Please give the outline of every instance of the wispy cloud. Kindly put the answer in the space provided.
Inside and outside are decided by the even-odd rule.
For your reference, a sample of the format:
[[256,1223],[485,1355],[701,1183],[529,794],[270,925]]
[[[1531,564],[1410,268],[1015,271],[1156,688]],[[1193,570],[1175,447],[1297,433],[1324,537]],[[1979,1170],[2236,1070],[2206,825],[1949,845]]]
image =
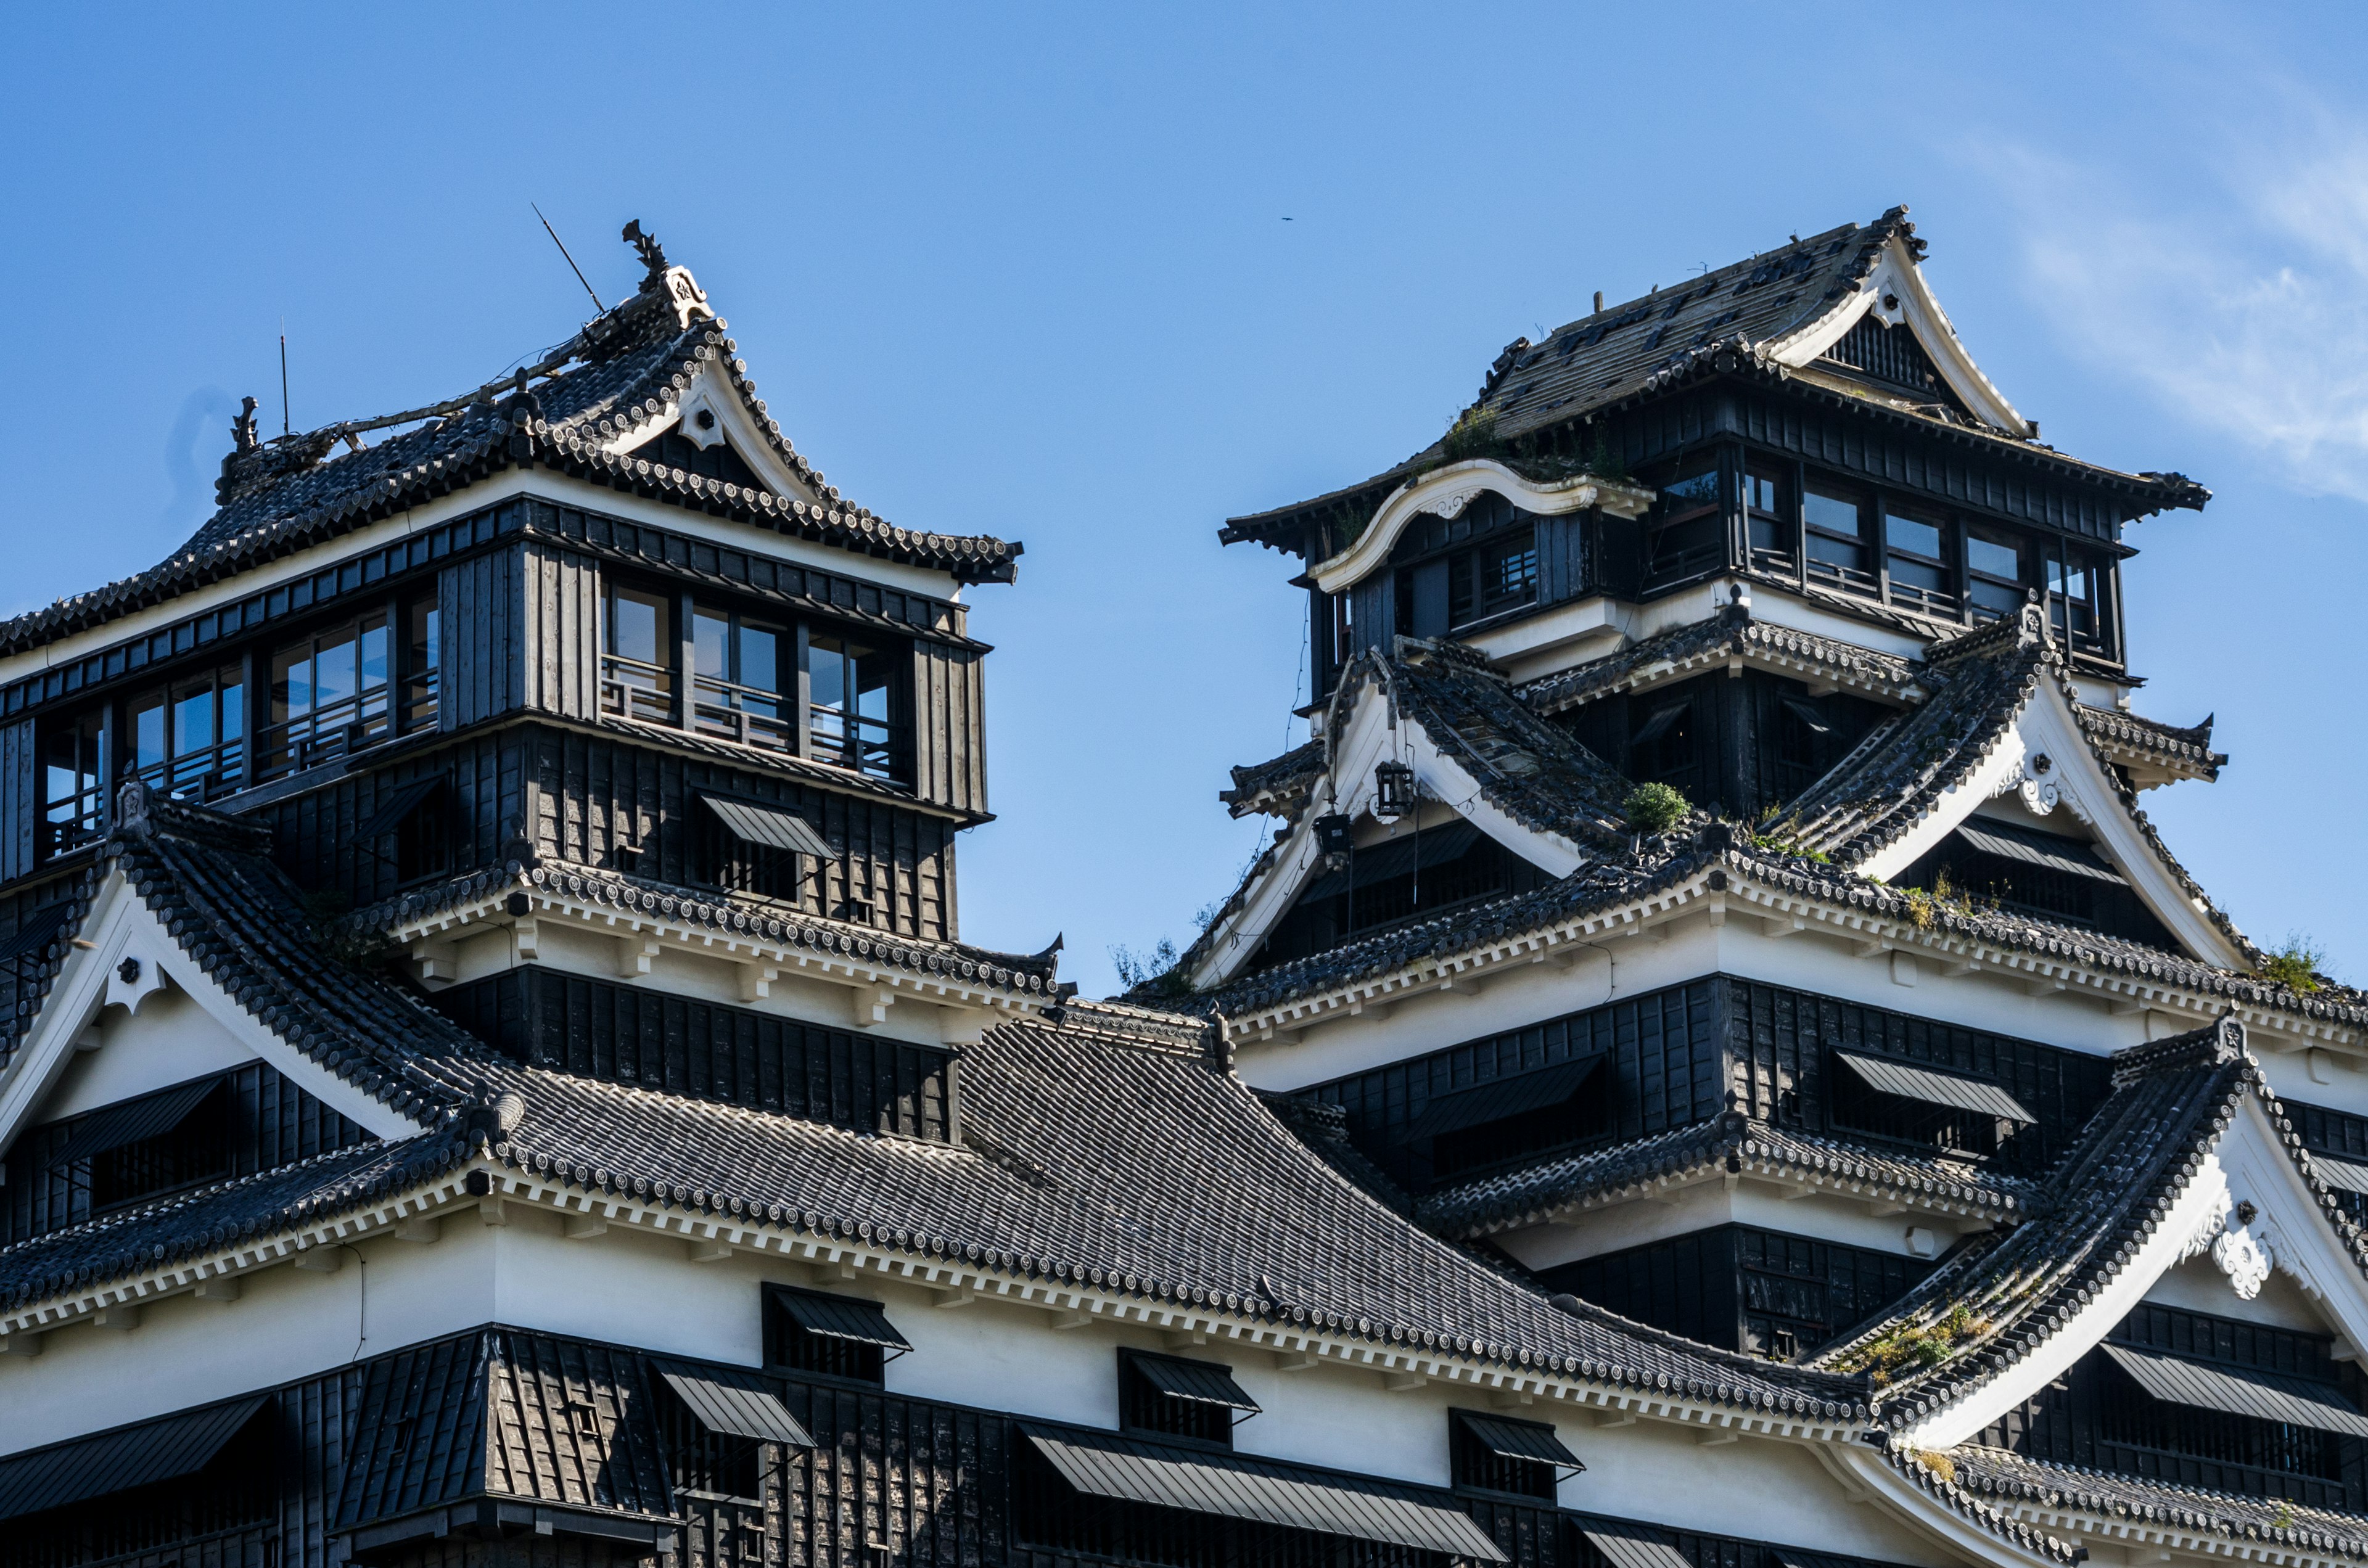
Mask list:
[[2105,368],[2135,379],[2170,410],[2262,451],[2300,490],[2368,499],[2368,122],[2342,118],[2286,83],[2265,94],[2257,81],[2251,101],[2281,105],[2274,129],[2236,132],[2175,197],[2116,163],[2081,163],[2024,152],[2007,154],[1996,166],[2023,213],[2026,259],[2036,293],[2068,342]]

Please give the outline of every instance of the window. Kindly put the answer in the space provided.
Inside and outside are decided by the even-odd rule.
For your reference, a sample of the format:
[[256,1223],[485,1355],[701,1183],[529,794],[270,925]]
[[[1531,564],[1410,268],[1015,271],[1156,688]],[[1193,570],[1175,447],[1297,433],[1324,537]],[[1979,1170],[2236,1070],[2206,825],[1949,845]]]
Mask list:
[[[231,1174],[231,1111],[228,1081],[213,1081],[147,1096],[92,1115],[85,1121],[77,1142],[105,1145],[80,1155],[88,1160],[88,1180],[92,1210],[97,1213],[219,1179]],[[72,1142],[63,1153],[68,1157],[81,1153]],[[123,1138],[125,1131],[139,1131],[142,1136]]]
[[692,726],[696,731],[770,750],[794,752],[793,721],[780,693],[788,634],[784,627],[719,609],[697,607],[692,610]]
[[1631,722],[1635,725],[1630,738],[1629,774],[1640,781],[1669,782],[1689,777],[1696,762],[1692,697],[1649,693],[1630,699]]
[[886,1361],[911,1351],[910,1345],[874,1301],[782,1286],[768,1287],[765,1313],[766,1363],[769,1367],[881,1385]]
[[267,780],[346,755],[393,733],[390,617],[379,612],[325,629],[276,652],[271,658],[270,722],[257,735],[257,773]]
[[[1394,581],[1397,627],[1407,635],[1434,639],[1537,601],[1539,587],[1539,561],[1534,527],[1507,527],[1520,516],[1499,497],[1492,495],[1477,500],[1452,525],[1439,518],[1418,519],[1433,526],[1409,530],[1393,559],[1404,558],[1411,546],[1435,551],[1398,569]],[[1441,552],[1438,546],[1476,538],[1479,542]]]
[[878,778],[894,778],[898,770],[893,718],[891,658],[884,652],[838,637],[815,635],[807,642],[809,718],[813,758]]
[[2056,636],[2076,646],[2095,650],[2102,646],[2100,570],[2085,556],[2058,551],[2047,562],[2047,580],[2051,619]]
[[188,677],[134,699],[128,704],[131,773],[169,795],[200,801],[211,800],[238,789],[244,782],[245,695],[241,667],[232,665]]
[[610,586],[606,609],[606,645],[601,663],[601,704],[603,712],[666,725],[673,722],[672,676],[675,653],[670,630],[672,612],[667,596],[629,587]]
[[41,850],[45,856],[66,852],[97,836],[103,827],[106,800],[103,756],[104,715],[95,710],[51,723],[42,741],[43,812]]
[[1947,546],[1950,524],[1941,519],[1895,508],[1886,510],[1884,524],[1886,567],[1892,602],[1953,619],[1959,613]]
[[[1987,1158],[1998,1153],[2004,1137],[2013,1134],[2018,1123],[1983,1110],[1888,1092],[1874,1086],[1861,1071],[1854,1070],[1846,1052],[1828,1055],[1827,1075],[1833,1126],[1914,1144],[1968,1158]],[[1953,1079],[1954,1075],[1925,1074]]]
[[1810,480],[1804,491],[1804,543],[1809,578],[1870,596],[1877,591],[1878,582],[1864,535],[1865,500],[1860,494],[1820,478]]
[[1470,551],[1450,558],[1449,597],[1451,627],[1461,627],[1533,601],[1537,592],[1538,562],[1533,531],[1526,530],[1486,542]]
[[1795,533],[1787,503],[1789,485],[1784,477],[1773,470],[1756,466],[1746,471],[1745,490],[1752,565],[1758,569],[1791,573],[1795,566]]
[[1720,462],[1715,454],[1693,460],[1679,476],[1659,486],[1658,513],[1649,545],[1648,576],[1653,583],[1666,583],[1723,566],[1725,562],[1725,526]]
[[1233,1379],[1227,1366],[1121,1349],[1119,1354],[1121,1429],[1232,1447],[1234,1426],[1260,1410]]
[[1455,1486],[1552,1501],[1557,1497],[1558,1481],[1565,1474],[1576,1474],[1586,1468],[1558,1437],[1553,1425],[1456,1409],[1450,1412],[1452,1480]]
[[1998,531],[1975,528],[1968,530],[1966,545],[1968,602],[1976,618],[1988,619],[2016,614],[2026,600],[2025,545],[2020,540]]

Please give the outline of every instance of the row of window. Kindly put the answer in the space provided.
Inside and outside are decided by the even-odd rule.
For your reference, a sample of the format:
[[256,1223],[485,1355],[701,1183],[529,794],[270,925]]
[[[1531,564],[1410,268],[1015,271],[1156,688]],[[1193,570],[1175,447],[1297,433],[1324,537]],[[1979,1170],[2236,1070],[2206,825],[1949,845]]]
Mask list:
[[[438,711],[439,611],[432,597],[391,601],[267,650],[257,648],[41,727],[39,853],[45,858],[73,849],[103,832],[111,783],[136,777],[177,798],[208,802],[406,734],[436,728]],[[621,587],[608,595],[600,687],[603,711],[840,767],[875,778],[905,778],[905,694],[895,651],[786,619],[772,620],[672,596]]]
[[[878,1302],[776,1284],[766,1289],[765,1353],[768,1369],[880,1386],[886,1362],[913,1350]],[[1121,1347],[1117,1353],[1121,1430],[1133,1436],[1230,1450],[1235,1426],[1261,1413],[1261,1407],[1235,1382],[1229,1366]],[[1451,1447],[1453,1483],[1459,1486],[1552,1501],[1560,1474],[1585,1468],[1558,1440],[1552,1425],[1454,1411]]]
[[[432,598],[395,603],[327,625],[265,654],[258,650],[48,725],[42,740],[42,853],[57,854],[96,836],[104,824],[109,778],[140,778],[177,798],[208,801],[336,758],[393,737],[436,726],[438,703],[438,613]],[[253,687],[268,682],[259,713],[249,699]]]
[[607,594],[600,684],[602,711],[639,722],[677,728],[767,750],[800,756],[882,779],[903,778],[903,696],[894,650],[786,619],[748,614],[700,602],[690,596],[614,585]]
[[1647,585],[1670,583],[1726,566],[1729,517],[1744,518],[1750,566],[1945,620],[1978,620],[2013,614],[2034,594],[2044,597],[2059,637],[2091,652],[2108,652],[2110,562],[2091,551],[1793,464],[1747,458],[1738,469],[1716,452],[1692,458],[1662,482],[1648,546]]

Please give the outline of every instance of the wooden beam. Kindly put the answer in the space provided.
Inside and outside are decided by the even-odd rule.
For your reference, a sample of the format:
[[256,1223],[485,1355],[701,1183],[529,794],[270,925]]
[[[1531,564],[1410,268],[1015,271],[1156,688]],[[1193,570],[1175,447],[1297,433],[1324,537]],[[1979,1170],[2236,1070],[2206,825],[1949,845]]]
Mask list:
[[609,1221],[605,1218],[586,1213],[571,1213],[564,1217],[563,1230],[564,1238],[574,1240],[589,1239],[606,1234],[609,1229]]
[[101,1308],[88,1315],[88,1320],[94,1327],[117,1332],[126,1332],[138,1328],[142,1312],[139,1304],[120,1303]]
[[393,1228],[393,1233],[397,1240],[424,1244],[435,1243],[440,1237],[440,1219],[435,1216],[413,1215],[400,1220]]
[[645,978],[652,973],[654,961],[663,949],[658,938],[634,934],[618,938],[617,972],[620,978]]
[[734,1248],[727,1242],[712,1238],[690,1238],[684,1243],[688,1261],[700,1264],[710,1264],[728,1260],[734,1254]]
[[242,1293],[242,1281],[238,1278],[219,1277],[200,1282],[192,1293],[199,1300],[224,1302],[236,1301]]
[[339,1271],[345,1260],[345,1246],[337,1244],[323,1244],[298,1254],[293,1266],[299,1269],[325,1275],[334,1274]]

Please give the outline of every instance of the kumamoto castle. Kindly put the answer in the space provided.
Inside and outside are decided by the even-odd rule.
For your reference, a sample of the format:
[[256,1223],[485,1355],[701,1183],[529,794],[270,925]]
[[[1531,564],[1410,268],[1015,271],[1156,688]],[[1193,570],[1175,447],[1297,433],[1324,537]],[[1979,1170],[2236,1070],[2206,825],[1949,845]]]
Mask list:
[[1272,839],[1173,969],[1097,1003],[1033,956],[966,946],[955,919],[958,835],[986,822],[985,664],[964,599],[1013,591],[1019,544],[896,526],[839,494],[772,419],[715,305],[637,224],[640,290],[528,369],[435,405],[271,439],[240,418],[210,521],[161,564],[0,626],[0,1568],[1707,1568],[2368,1562],[2368,998],[2248,939],[2149,824],[2146,792],[2215,778],[2210,730],[2144,715],[2121,595],[2133,524],[2209,498],[2177,472],[2118,472],[2057,452],[1976,366],[1925,281],[1924,242],[1896,209],[1512,343],[1439,443],[1346,489],[1225,523],[1226,542],[1274,550],[1313,608],[1308,744],[1232,771],[1224,808],[1271,820]]

